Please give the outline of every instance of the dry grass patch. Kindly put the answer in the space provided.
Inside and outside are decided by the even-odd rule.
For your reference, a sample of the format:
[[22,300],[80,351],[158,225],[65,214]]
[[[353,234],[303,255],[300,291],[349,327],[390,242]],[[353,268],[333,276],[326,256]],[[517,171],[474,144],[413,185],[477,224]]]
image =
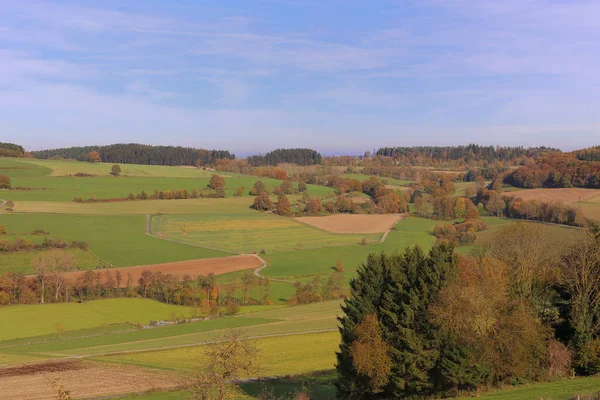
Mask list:
[[339,214],[337,215],[318,217],[302,217],[296,218],[296,220],[333,233],[382,233],[390,229],[396,222],[402,218],[403,214],[367,215],[357,215]]
[[127,366],[105,365],[96,363],[77,361],[61,361],[26,365],[0,369],[0,386],[2,390],[0,398],[5,399],[37,400],[42,399],[54,399],[56,394],[50,382],[55,379],[67,390],[69,390],[72,398],[94,398],[160,389],[170,389],[179,386],[178,380],[171,375],[144,368]]
[[525,200],[537,200],[543,202],[562,202],[567,203],[582,202],[595,196],[600,195],[600,190],[595,189],[573,188],[559,188],[555,189],[534,189],[509,192],[504,192],[502,195],[514,197],[519,197]]

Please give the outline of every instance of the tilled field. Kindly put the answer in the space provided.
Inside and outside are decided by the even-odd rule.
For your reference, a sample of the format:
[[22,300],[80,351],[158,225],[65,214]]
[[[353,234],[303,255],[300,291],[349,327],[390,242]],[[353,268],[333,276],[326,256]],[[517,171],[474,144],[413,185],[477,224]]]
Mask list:
[[156,389],[165,389],[174,388],[181,385],[178,379],[166,374],[157,372],[144,368],[105,364],[72,360],[32,364],[0,369],[0,399],[42,400],[55,398],[56,394],[52,383],[55,379],[65,390],[69,390],[72,398],[90,398],[145,391]]
[[359,215],[339,214],[337,215],[318,217],[302,217],[296,218],[296,220],[333,233],[382,233],[391,228],[394,223],[402,218],[402,214],[370,215]]

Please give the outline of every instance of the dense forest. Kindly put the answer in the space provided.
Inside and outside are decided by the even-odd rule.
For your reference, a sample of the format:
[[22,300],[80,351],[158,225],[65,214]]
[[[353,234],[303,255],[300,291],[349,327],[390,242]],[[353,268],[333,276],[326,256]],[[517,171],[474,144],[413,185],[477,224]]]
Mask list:
[[256,155],[248,157],[248,163],[253,166],[274,166],[280,163],[292,163],[305,166],[313,165],[322,163],[322,157],[320,153],[314,150],[305,148],[298,148],[294,149],[278,149],[270,152],[264,155]]
[[339,319],[342,342],[337,356],[338,398],[417,398],[464,395],[465,391],[509,384],[550,380],[575,375],[594,375],[600,371],[600,233],[595,225],[589,230],[575,230],[566,238],[560,238],[537,224],[520,223],[501,228],[490,240],[481,243],[470,256],[457,256],[450,245],[439,243],[428,254],[419,248],[408,248],[402,253],[370,255],[350,283],[351,295],[343,304],[344,315]]
[[132,144],[116,144],[104,146],[93,146],[62,148],[49,150],[35,151],[31,153],[35,158],[42,159],[58,158],[71,159],[76,159],[82,161],[89,161],[89,152],[98,152],[101,161],[109,163],[118,163],[152,165],[166,165],[171,166],[190,165],[202,165],[213,164],[219,159],[233,159],[236,157],[228,151],[220,150],[214,150],[196,149],[187,147],[173,146],[155,146],[130,143]]
[[505,176],[504,181],[518,187],[529,188],[565,188],[572,187],[593,188],[600,189],[600,162],[588,161],[583,161],[570,154],[554,154],[540,159],[536,163],[524,166]]
[[510,161],[522,156],[531,157],[536,158],[544,154],[556,152],[560,152],[560,150],[546,147],[533,147],[529,148],[519,147],[483,146],[472,144],[465,146],[429,146],[407,147],[386,147],[378,149],[375,155],[390,157],[400,159],[414,159],[423,158],[432,159],[438,161],[463,160],[467,162],[472,161],[486,160],[490,162],[497,161]]
[[25,151],[23,147],[19,145],[10,143],[6,143],[0,142],[0,156],[5,157],[23,157],[25,153]]

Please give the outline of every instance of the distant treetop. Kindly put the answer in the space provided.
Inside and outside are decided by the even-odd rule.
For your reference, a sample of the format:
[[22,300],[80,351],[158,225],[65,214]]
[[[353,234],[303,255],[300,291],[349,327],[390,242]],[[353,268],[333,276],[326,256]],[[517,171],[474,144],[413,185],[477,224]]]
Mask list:
[[560,152],[560,150],[546,147],[532,147],[528,148],[520,147],[482,146],[474,144],[470,144],[466,146],[427,146],[405,147],[385,147],[378,149],[375,155],[399,158],[423,157],[441,161],[459,160],[464,159],[465,161],[474,160],[501,161],[509,161],[521,156],[525,156],[537,158],[545,154]]
[[101,161],[107,163],[116,163],[150,165],[161,165],[176,166],[187,165],[191,166],[198,165],[214,164],[217,159],[233,159],[236,157],[228,151],[222,150],[208,150],[177,146],[155,146],[130,143],[132,144],[116,144],[104,146],[91,146],[63,148],[31,152],[34,157],[40,159],[58,158],[75,159],[82,161],[89,161],[89,153],[98,151]]
[[322,163],[322,157],[320,153],[314,150],[306,148],[297,148],[293,149],[278,149],[270,152],[264,155],[256,155],[248,157],[248,161],[250,165],[257,166],[271,165],[273,166],[282,163],[292,163],[300,165],[313,165]]

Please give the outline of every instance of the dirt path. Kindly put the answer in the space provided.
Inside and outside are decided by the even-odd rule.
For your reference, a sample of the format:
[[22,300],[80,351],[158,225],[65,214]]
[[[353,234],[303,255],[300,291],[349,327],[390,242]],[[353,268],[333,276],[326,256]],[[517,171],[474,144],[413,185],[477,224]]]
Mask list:
[[[0,204],[0,209],[2,209],[2,208],[7,202],[7,200],[0,199],[1,203]],[[0,214],[2,214],[1,211]]]
[[400,218],[395,221],[389,229],[385,232],[380,241],[380,243],[384,243],[388,235],[395,226],[406,217],[404,213]]

